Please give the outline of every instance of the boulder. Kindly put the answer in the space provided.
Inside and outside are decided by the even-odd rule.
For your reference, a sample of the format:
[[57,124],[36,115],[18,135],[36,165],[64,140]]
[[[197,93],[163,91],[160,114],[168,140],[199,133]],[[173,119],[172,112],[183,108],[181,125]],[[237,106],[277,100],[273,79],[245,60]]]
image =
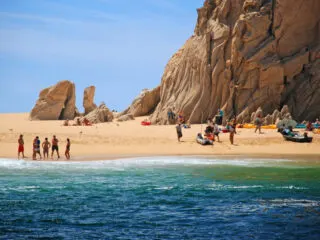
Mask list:
[[135,119],[133,115],[131,114],[125,114],[127,115],[123,115],[118,118],[117,121],[120,122],[126,121],[133,120]]
[[97,108],[96,104],[94,103],[95,87],[96,86],[90,86],[86,88],[85,89],[84,91],[83,106],[85,110],[85,114],[87,114],[91,112],[92,111]]
[[274,111],[272,115],[272,123],[275,124],[277,119],[280,117],[280,113],[277,109],[275,110]]
[[104,103],[102,103],[102,104],[88,114],[83,117],[82,120],[83,122],[83,118],[87,118],[91,123],[96,123],[111,122],[113,119],[113,113],[108,109]]
[[145,89],[135,98],[130,106],[123,112],[119,115],[132,115],[135,117],[143,116],[151,114],[153,112],[160,100],[160,86],[151,90]]
[[76,99],[75,92],[75,84],[67,80],[59,82],[55,85],[42,90],[39,95],[39,97],[34,107],[30,113],[30,120],[59,120],[74,119],[76,112],[76,108],[75,103]]
[[291,0],[243,0],[239,1],[227,0],[206,0],[202,8],[198,9],[198,18],[194,33],[185,43],[171,58],[165,68],[160,87],[160,101],[151,117],[151,122],[163,124],[167,122],[167,110],[171,108],[184,113],[186,119],[193,123],[200,123],[202,119],[207,119],[215,115],[218,109],[222,108],[225,112],[225,120],[241,113],[247,108],[249,113],[261,106],[264,114],[270,114],[281,105],[288,105],[294,119],[300,121],[304,119],[311,120],[320,115],[320,73],[320,60],[319,56],[320,36],[319,24],[320,20],[320,0],[295,0],[293,5]]
[[245,109],[242,113],[237,116],[237,122],[240,123],[249,123],[251,120],[251,115],[249,113],[248,109]]
[[252,111],[250,119],[250,123],[254,123],[255,122],[255,118],[256,114],[257,113],[253,112]]
[[272,115],[268,114],[264,119],[264,123],[265,125],[269,125],[273,124],[273,122]]
[[290,113],[289,109],[287,105],[284,105],[281,110],[280,112],[280,116],[283,118],[289,113]]

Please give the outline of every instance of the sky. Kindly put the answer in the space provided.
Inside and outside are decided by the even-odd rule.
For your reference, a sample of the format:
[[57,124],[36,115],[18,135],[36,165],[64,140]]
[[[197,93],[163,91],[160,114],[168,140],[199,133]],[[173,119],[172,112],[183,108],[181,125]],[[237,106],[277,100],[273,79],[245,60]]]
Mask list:
[[76,86],[76,102],[78,109],[82,112],[83,91],[87,86],[96,85],[95,104],[105,103],[109,108],[121,111],[128,107],[134,98],[145,88],[153,88],[159,85],[165,66],[170,58],[185,42],[193,33],[197,18],[197,13],[196,9],[202,6],[204,0],[0,0],[0,112],[4,113],[15,112],[30,112],[34,105],[42,89],[53,85],[62,80],[72,80]]

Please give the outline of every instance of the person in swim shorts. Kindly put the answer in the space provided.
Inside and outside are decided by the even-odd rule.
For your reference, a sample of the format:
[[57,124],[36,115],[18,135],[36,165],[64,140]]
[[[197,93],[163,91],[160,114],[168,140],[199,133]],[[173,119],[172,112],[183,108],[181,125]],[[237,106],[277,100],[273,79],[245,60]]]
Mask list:
[[22,158],[25,158],[24,151],[24,142],[22,133],[19,137],[18,142],[18,159],[20,159],[20,153],[22,153]]
[[47,158],[48,160],[49,150],[51,146],[50,141],[49,143],[48,138],[45,138],[45,140],[42,144],[43,152],[44,159],[45,159]]
[[59,151],[58,142],[59,142],[55,135],[54,134],[52,141],[52,149],[51,158],[53,158],[54,151],[58,152],[57,153],[58,159],[60,158]]

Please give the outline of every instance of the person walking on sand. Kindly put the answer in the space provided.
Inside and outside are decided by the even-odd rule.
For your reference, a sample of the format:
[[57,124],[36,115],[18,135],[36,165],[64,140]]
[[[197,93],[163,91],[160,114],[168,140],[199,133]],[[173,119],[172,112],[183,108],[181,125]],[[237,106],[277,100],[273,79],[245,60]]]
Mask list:
[[49,143],[48,138],[45,138],[45,140],[42,144],[43,152],[44,159],[49,158],[48,155],[49,157],[49,150],[51,146],[50,141]]
[[179,122],[176,126],[177,136],[179,143],[182,136],[182,132],[181,123]]
[[22,153],[22,158],[25,158],[24,151],[24,142],[22,133],[19,137],[18,142],[18,159],[20,159],[20,153]]
[[36,136],[35,140],[34,138],[33,147],[33,160],[36,160],[36,155],[39,154],[40,158],[41,161],[42,157],[40,150],[40,140],[38,136]]
[[255,132],[256,134],[257,130],[259,130],[259,134],[263,133],[261,132],[262,120],[260,115],[259,114],[255,120],[256,130],[255,128]]
[[70,140],[71,139],[67,138],[67,143],[65,153],[65,155],[68,161],[70,158],[70,147],[71,145]]
[[59,142],[55,135],[53,135],[52,144],[52,150],[51,157],[53,160],[53,155],[55,150],[57,153],[58,159],[60,158],[59,151],[58,142]]

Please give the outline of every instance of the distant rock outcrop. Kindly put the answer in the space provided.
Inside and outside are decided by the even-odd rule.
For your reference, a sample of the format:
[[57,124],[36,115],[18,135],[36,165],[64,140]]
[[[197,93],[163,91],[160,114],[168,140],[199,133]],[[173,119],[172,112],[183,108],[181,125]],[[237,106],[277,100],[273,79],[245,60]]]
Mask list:
[[153,112],[160,100],[160,87],[158,87],[151,90],[146,89],[141,92],[139,96],[135,98],[130,106],[124,111],[120,114],[120,116],[125,115],[133,115],[134,117],[143,116],[150,114]]
[[82,120],[84,117],[86,118],[92,123],[96,123],[111,122],[113,119],[113,113],[108,109],[104,103],[102,103],[102,104],[88,114],[83,117]]
[[198,10],[198,19],[194,34],[177,53],[172,56],[165,69],[161,82],[160,101],[151,118],[153,123],[166,123],[168,109],[172,109],[176,112],[182,111],[187,119],[192,123],[198,123],[202,120],[213,117],[219,108],[224,109],[226,119],[244,112],[243,116],[247,119],[249,114],[254,111],[260,106],[265,114],[272,114],[275,109],[281,110],[282,106],[287,105],[294,119],[299,121],[313,119],[320,115],[320,0],[206,0],[203,7]]
[[55,85],[48,88],[42,90],[39,95],[39,98],[36,103],[30,114],[30,120],[59,120],[72,119],[75,117],[76,111],[75,103],[76,99],[75,92],[75,85],[71,82],[66,80],[59,82]]
[[277,109],[275,110],[274,110],[272,114],[267,114],[265,117],[261,107],[258,108],[255,112],[249,113],[247,109],[237,116],[237,122],[240,123],[254,123],[258,116],[260,117],[265,125],[275,124],[278,121],[284,119],[290,119],[292,118],[291,114],[287,105],[284,105],[280,113]]
[[91,112],[92,111],[97,108],[97,106],[94,102],[95,88],[95,86],[90,86],[86,88],[85,87],[83,101],[83,106],[85,110],[85,114],[87,114]]
[[133,115],[129,114],[124,115],[120,116],[117,120],[118,122],[122,122],[126,121],[133,120],[135,119]]

